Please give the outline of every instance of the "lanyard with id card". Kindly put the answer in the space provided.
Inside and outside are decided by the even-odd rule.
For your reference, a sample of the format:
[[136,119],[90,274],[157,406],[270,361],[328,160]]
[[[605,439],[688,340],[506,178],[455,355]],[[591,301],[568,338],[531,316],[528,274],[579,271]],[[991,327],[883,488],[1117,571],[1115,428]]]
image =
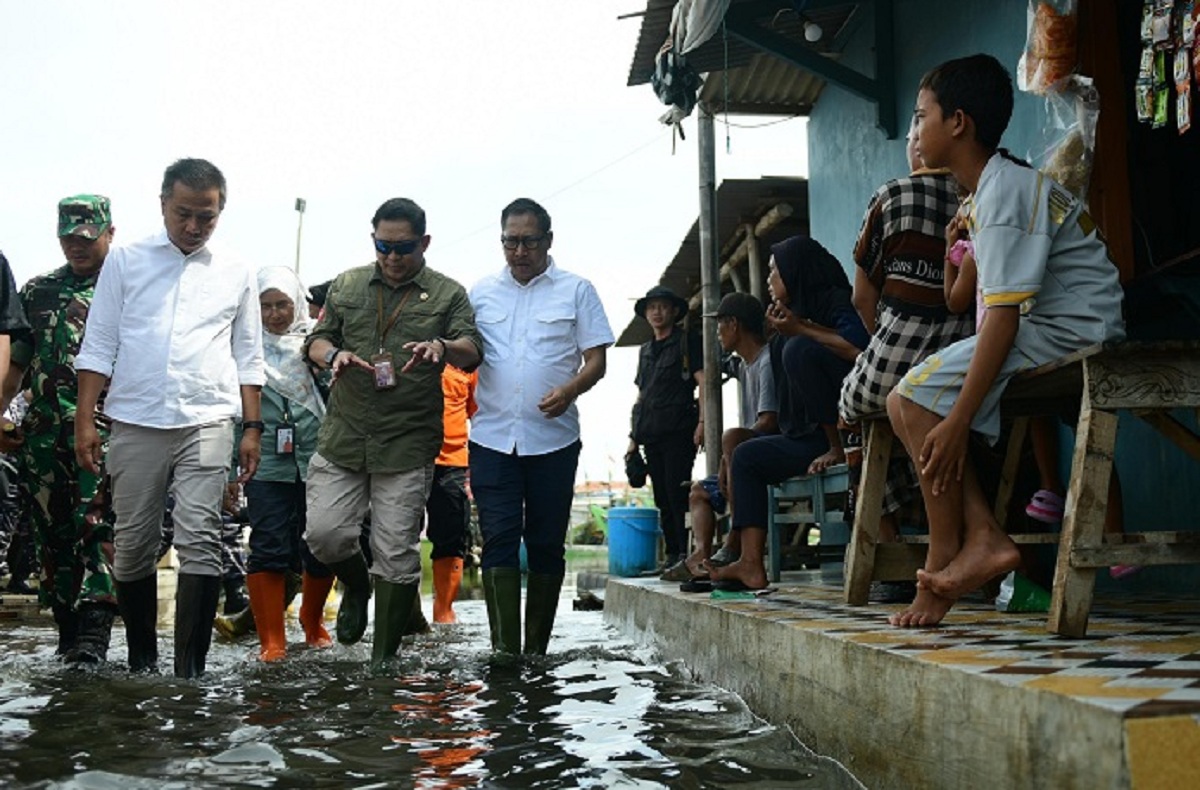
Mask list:
[[276,455],[283,456],[288,456],[293,454],[295,450],[294,440],[295,436],[295,430],[291,420],[290,411],[285,400],[284,407],[283,422],[276,427],[275,436],[275,449]]
[[380,341],[379,352],[371,357],[370,361],[373,366],[375,390],[387,390],[397,387],[397,378],[393,355],[385,349],[386,335],[396,323],[405,304],[415,289],[415,284],[406,291],[388,319],[385,326],[384,321],[383,285],[377,287],[378,320]]

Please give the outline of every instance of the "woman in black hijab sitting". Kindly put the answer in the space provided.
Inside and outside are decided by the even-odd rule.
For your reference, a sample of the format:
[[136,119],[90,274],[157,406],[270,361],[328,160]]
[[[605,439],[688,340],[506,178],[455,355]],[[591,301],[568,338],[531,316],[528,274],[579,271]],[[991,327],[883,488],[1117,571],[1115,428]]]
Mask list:
[[771,341],[772,362],[777,372],[780,434],[747,440],[735,449],[730,468],[733,506],[732,529],[739,531],[742,554],[738,560],[724,567],[708,566],[715,587],[726,589],[762,589],[768,585],[763,561],[767,531],[767,487],[797,475],[816,473],[845,460],[837,430],[837,407],[841,384],[869,337],[851,302],[851,286],[839,262],[818,242],[799,235],[772,246],[768,283],[771,299],[766,321],[778,334]]

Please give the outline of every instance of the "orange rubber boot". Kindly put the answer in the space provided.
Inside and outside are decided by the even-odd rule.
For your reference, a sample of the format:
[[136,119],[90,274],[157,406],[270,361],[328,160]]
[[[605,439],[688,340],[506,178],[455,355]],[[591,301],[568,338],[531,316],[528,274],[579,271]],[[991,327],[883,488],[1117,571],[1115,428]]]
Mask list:
[[260,640],[260,660],[267,662],[279,661],[286,657],[286,637],[284,623],[285,574],[281,572],[261,571],[246,575],[246,583],[256,627]]
[[303,576],[302,589],[302,601],[299,614],[299,619],[304,631],[307,645],[317,648],[326,648],[332,646],[333,640],[323,624],[326,601],[336,576],[316,577],[305,572]]
[[463,571],[463,559],[458,557],[445,557],[433,560],[434,599],[433,618],[435,623],[453,623],[458,622],[452,607],[460,588]]

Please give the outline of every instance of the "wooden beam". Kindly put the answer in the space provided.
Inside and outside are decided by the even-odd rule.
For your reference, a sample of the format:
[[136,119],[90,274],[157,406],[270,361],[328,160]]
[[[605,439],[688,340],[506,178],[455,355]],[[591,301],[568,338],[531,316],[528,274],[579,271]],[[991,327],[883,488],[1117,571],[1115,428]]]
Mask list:
[[[764,235],[774,227],[796,211],[789,203],[780,203],[768,210],[757,222],[754,226],[754,237]],[[721,268],[719,283],[729,278],[731,270],[749,258],[749,252],[745,238],[743,243],[737,247]],[[701,293],[695,293],[689,299],[689,311],[701,307]],[[706,306],[703,312],[712,312]]]
[[1190,429],[1184,425],[1167,412],[1157,411],[1148,411],[1144,412],[1133,410],[1135,415],[1151,426],[1194,459],[1200,460],[1200,438]]

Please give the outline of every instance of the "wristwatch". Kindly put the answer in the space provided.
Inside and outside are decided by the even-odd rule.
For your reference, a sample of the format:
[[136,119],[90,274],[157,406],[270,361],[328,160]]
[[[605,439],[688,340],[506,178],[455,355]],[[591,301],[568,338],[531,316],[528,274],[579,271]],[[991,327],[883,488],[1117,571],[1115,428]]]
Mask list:
[[261,433],[265,432],[265,425],[263,421],[259,420],[246,420],[242,422],[242,430],[255,429]]
[[343,350],[335,346],[327,351],[324,356],[324,363],[327,368],[332,367],[335,357]]

